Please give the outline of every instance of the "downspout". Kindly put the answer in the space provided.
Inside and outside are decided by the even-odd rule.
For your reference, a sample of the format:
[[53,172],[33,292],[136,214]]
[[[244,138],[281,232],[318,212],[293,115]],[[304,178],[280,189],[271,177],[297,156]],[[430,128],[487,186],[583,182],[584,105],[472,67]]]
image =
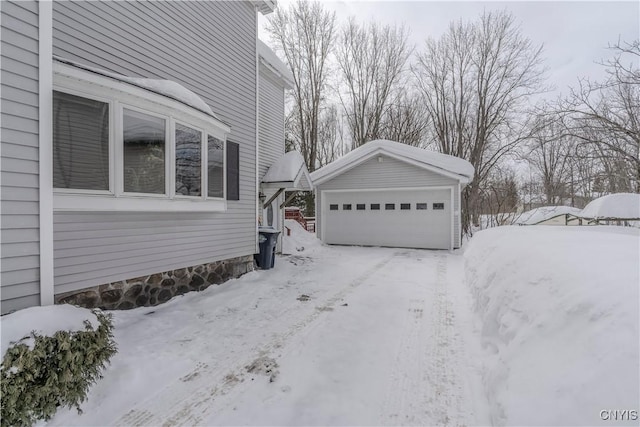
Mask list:
[[254,218],[255,224],[255,242],[254,253],[259,253],[258,230],[258,220],[260,213],[261,204],[259,198],[260,191],[259,172],[259,74],[258,29],[259,20],[258,17],[259,11],[257,5],[255,8],[255,23],[254,27],[255,31],[255,41],[254,45],[255,49],[254,53],[255,63],[255,181],[255,214]]
[[39,7],[38,42],[39,46],[38,63],[39,82],[38,86],[39,124],[39,217],[39,246],[40,294],[40,305],[54,305],[53,228],[53,174],[52,170],[53,162],[52,136],[53,70],[52,33],[52,8],[54,4],[50,1],[41,0],[37,2]]

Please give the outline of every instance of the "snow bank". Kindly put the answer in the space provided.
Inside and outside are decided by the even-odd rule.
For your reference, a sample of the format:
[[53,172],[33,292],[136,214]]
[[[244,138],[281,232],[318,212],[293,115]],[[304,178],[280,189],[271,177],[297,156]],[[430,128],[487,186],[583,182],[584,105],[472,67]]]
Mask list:
[[614,227],[502,227],[479,232],[470,241],[465,252],[466,276],[475,298],[475,309],[482,322],[482,340],[486,351],[483,381],[491,405],[492,423],[499,425],[588,425],[612,423],[600,419],[600,410],[638,410],[639,393],[639,289],[640,231],[632,228]]
[[533,225],[557,216],[566,214],[577,215],[582,211],[577,208],[566,206],[544,206],[527,211],[521,214],[516,221],[517,224]]
[[580,217],[592,219],[604,218],[621,219],[640,219],[640,194],[628,193],[618,193],[601,197],[592,201],[580,213]]
[[1,353],[3,358],[9,347],[25,338],[23,342],[31,347],[34,343],[30,335],[32,331],[44,336],[53,336],[55,332],[64,330],[73,332],[85,330],[84,320],[88,320],[93,328],[97,329],[99,325],[97,318],[90,310],[66,304],[60,305],[28,308],[0,317],[1,333]]
[[283,254],[298,254],[302,252],[308,254],[322,247],[322,244],[320,240],[316,238],[315,234],[307,231],[296,221],[291,219],[285,219],[285,227],[290,230],[290,235],[286,236],[286,228],[284,232],[283,243]]

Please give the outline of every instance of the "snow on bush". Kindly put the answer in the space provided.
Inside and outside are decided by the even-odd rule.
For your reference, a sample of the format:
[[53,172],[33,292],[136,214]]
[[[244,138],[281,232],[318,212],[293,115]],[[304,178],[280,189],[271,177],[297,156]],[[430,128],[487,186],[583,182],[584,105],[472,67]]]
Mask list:
[[[477,233],[469,243],[465,252],[466,275],[475,299],[475,309],[482,322],[482,339],[485,353],[483,382],[491,405],[492,423],[499,425],[588,425],[612,423],[601,419],[601,410],[639,410],[639,287],[640,233],[637,229],[617,227],[510,227],[491,229]],[[637,425],[637,421],[630,420],[626,422]]]
[[39,420],[49,420],[61,406],[80,410],[79,405],[86,399],[89,388],[100,378],[102,370],[116,352],[116,346],[113,339],[111,317],[98,310],[92,311],[67,305],[29,308],[2,317],[2,362],[0,366],[1,426],[30,425]]

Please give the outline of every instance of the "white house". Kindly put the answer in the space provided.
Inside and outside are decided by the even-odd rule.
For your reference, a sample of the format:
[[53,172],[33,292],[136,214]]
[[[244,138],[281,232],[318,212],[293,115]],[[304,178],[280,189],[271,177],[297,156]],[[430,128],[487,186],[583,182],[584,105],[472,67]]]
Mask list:
[[311,174],[316,193],[316,233],[323,242],[331,244],[442,249],[451,249],[461,247],[461,190],[473,179],[474,169],[466,160],[387,140],[377,140],[369,142]]
[[[291,79],[287,69],[258,39],[258,14],[270,14],[276,6],[273,0],[222,2],[98,2],[94,1],[56,2],[27,0],[1,2],[1,106],[2,168],[0,213],[2,269],[0,277],[2,313],[30,306],[69,302],[89,307],[124,308],[161,303],[176,295],[234,278],[253,268],[253,255],[258,249],[257,227],[270,191],[278,193],[278,184],[263,185],[262,178],[284,153],[284,91]],[[284,185],[307,186],[301,179]]]

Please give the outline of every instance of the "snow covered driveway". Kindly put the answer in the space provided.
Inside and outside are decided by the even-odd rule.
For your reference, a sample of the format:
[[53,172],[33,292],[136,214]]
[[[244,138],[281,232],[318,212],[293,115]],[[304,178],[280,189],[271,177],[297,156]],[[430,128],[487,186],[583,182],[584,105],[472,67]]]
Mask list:
[[462,256],[446,252],[374,248],[317,247],[286,257],[278,257],[275,270],[255,272],[200,293],[187,294],[161,306],[114,313],[119,352],[105,372],[105,378],[94,386],[80,416],[72,411],[60,411],[50,425],[218,425],[241,424],[278,425],[434,425],[489,424],[482,408],[488,407],[479,393],[479,371],[466,352],[471,340],[475,345],[469,296],[465,286]]

